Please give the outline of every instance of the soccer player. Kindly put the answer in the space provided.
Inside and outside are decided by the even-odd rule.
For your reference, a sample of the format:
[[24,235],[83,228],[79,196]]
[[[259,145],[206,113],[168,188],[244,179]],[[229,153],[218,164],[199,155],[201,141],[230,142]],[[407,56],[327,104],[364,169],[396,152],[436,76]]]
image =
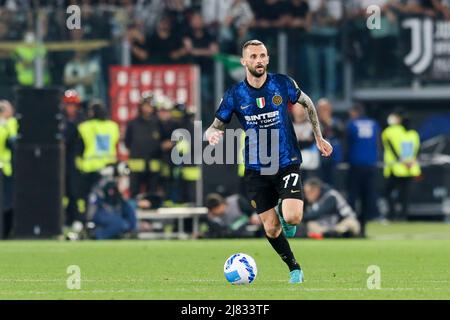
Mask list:
[[[328,157],[332,152],[332,147],[322,136],[315,106],[309,97],[302,92],[294,80],[285,75],[268,73],[269,56],[265,45],[257,40],[250,40],[243,45],[241,63],[246,69],[246,79],[235,85],[226,92],[216,114],[215,119],[205,134],[211,146],[217,144],[224,133],[225,125],[230,122],[233,112],[237,116],[246,133],[251,130],[256,133],[258,140],[248,134],[245,141],[245,179],[252,206],[256,209],[263,224],[267,239],[272,246],[289,268],[290,272],[290,283],[302,283],[304,279],[303,272],[292,252],[286,237],[294,237],[296,230],[296,225],[300,223],[303,215],[303,194],[300,178],[300,165],[302,160],[295,133],[288,111],[288,103],[294,104],[293,108],[302,107],[306,110],[312,125],[317,146],[322,155]],[[265,165],[258,156],[257,161],[249,161],[249,156],[254,158],[254,150],[248,150],[256,145],[259,150],[260,135],[263,130],[277,131],[279,141],[275,141],[279,146],[277,163],[278,169],[275,174],[268,175],[263,172]],[[266,134],[272,136],[270,132]]]

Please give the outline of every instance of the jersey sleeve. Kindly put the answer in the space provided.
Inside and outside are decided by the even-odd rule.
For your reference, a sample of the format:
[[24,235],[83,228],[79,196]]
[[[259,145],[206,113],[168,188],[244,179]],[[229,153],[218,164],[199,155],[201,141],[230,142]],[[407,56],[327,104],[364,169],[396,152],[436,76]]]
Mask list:
[[225,123],[229,123],[231,120],[232,114],[233,116],[234,108],[232,90],[230,89],[224,94],[223,98],[220,103],[219,107],[215,114],[215,117],[221,121]]
[[297,103],[302,93],[302,92],[295,80],[294,80],[288,76],[286,76],[286,81],[288,94],[290,102],[293,104]]

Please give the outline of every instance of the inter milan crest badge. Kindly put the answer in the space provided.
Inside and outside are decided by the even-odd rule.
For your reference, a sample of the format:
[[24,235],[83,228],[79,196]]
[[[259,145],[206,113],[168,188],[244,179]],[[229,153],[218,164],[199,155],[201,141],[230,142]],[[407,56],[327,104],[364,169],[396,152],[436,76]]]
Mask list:
[[283,100],[281,96],[279,95],[275,95],[272,99],[272,103],[277,106],[280,106],[278,105],[282,104]]
[[259,109],[260,107],[261,109],[265,107],[265,98],[263,97],[259,98],[256,99],[256,103]]

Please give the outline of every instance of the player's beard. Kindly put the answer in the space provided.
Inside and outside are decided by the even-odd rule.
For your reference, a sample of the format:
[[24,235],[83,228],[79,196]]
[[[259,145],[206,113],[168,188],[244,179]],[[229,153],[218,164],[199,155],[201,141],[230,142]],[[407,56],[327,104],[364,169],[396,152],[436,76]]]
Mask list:
[[[263,76],[266,72],[267,70],[267,66],[261,65],[259,65],[254,68],[252,68],[248,66],[247,67],[251,75],[257,78],[259,78]],[[262,72],[258,72],[257,69],[258,67],[262,67],[263,69],[263,71]]]

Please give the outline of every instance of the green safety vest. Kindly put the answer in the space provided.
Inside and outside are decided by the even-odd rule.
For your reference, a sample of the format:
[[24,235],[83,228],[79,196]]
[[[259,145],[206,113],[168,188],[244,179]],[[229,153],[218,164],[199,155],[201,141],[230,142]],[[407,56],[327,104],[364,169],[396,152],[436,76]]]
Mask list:
[[[421,173],[421,169],[419,164],[417,161],[417,156],[420,146],[420,139],[418,133],[414,130],[407,131],[402,125],[393,125],[386,128],[382,133],[382,140],[384,148],[384,175],[386,178],[391,176],[400,177],[418,177]],[[413,164],[408,167],[405,163],[409,163]]]
[[182,179],[186,181],[191,181],[191,182],[200,180],[201,178],[201,168],[198,166],[184,166],[183,168],[182,166],[181,173]]
[[76,163],[79,170],[85,173],[96,172],[117,161],[117,152],[116,147],[119,141],[120,135],[119,126],[114,122],[110,120],[104,120],[94,119],[83,122],[77,127],[84,144],[84,151],[81,157],[78,157]]
[[155,173],[159,173],[161,170],[161,161],[158,159],[153,159],[146,162],[146,159],[138,158],[129,158],[127,162],[129,168],[131,172],[136,173],[142,173],[147,171],[147,167],[150,172]]
[[19,127],[17,119],[14,117],[12,117],[7,120],[6,125],[9,131],[11,137],[16,137],[18,133],[18,127]]
[[12,163],[11,165],[12,154],[11,150],[6,146],[8,139],[11,135],[10,131],[6,123],[1,125],[0,126],[0,170],[2,170],[4,175],[7,176],[11,176],[12,174]]
[[[39,56],[44,57],[46,53],[46,50],[44,46],[29,46],[23,45],[16,48],[13,53],[16,61],[15,68],[19,84],[26,86],[30,86],[34,84],[35,78],[35,73],[33,61]],[[49,84],[49,75],[47,71],[44,75],[44,80],[45,84]],[[30,63],[27,66],[24,62]]]

